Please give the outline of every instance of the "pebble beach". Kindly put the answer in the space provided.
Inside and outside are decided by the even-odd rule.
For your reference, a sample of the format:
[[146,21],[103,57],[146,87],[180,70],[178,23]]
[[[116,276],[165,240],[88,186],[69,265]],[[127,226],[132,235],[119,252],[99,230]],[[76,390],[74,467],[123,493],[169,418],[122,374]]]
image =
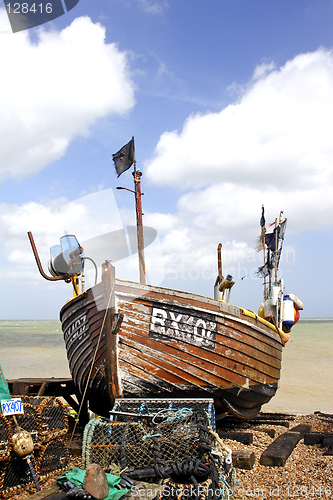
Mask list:
[[[333,433],[333,418],[326,418],[322,415],[313,413],[316,409],[324,413],[331,413],[331,387],[327,381],[332,380],[332,319],[300,321],[295,327],[292,339],[287,345],[284,351],[283,366],[280,389],[263,411],[291,413],[295,416],[288,429],[282,426],[264,426],[275,430],[275,438],[271,437],[258,426],[249,428],[242,426],[241,431],[253,433],[253,443],[249,446],[233,440],[224,441],[233,450],[251,450],[255,455],[255,464],[251,470],[237,469],[233,495],[234,500],[253,498],[260,499],[326,499],[333,498],[333,456],[323,456],[329,450],[319,445],[305,445],[303,439],[296,446],[283,467],[273,467],[263,466],[259,463],[262,452],[279,436],[299,424],[307,424],[312,426],[311,432]],[[68,376],[68,368],[61,330],[58,321],[38,322],[34,321],[26,322],[3,321],[0,325],[2,345],[0,345],[1,358],[6,361],[2,364],[7,378],[30,376],[43,377],[48,375],[51,369],[54,376],[63,377]],[[36,492],[34,485],[25,490],[7,497],[16,500],[28,498]],[[60,472],[56,472],[41,481],[42,490],[54,485]],[[80,456],[69,456],[67,467],[81,466]],[[46,353],[39,353],[40,345],[47,345],[47,352],[52,354],[52,359],[45,357]],[[20,360],[19,366],[22,372],[17,373],[17,365],[11,362],[14,357]],[[36,366],[36,359],[43,359],[42,366]],[[76,439],[78,447],[83,436],[77,435]]]
[[[262,430],[262,426],[251,426],[250,430],[253,434],[253,443],[249,446],[230,439],[224,440],[225,444],[233,450],[249,450],[254,452],[256,460],[252,470],[236,469],[236,483],[233,490],[233,499],[242,500],[253,498],[262,500],[277,499],[328,499],[333,498],[333,455],[324,455],[329,449],[319,445],[305,445],[303,439],[298,443],[287,460],[285,466],[279,467],[271,467],[260,465],[259,461],[262,453],[274,439],[299,424],[306,424],[311,425],[311,432],[333,433],[333,419],[326,417],[322,414],[312,414],[308,415],[295,415],[288,430],[285,426],[273,425],[265,425],[265,428],[275,429],[275,438],[271,437]],[[29,498],[37,490],[32,486],[18,494],[5,497],[14,500],[21,500]],[[43,490],[54,485],[59,472],[56,472],[40,483]],[[74,466],[80,467],[81,463],[80,457],[69,456],[67,468]],[[80,439],[78,435],[74,440]],[[242,431],[248,431],[243,427]]]
[[[268,499],[276,498],[281,499],[324,499],[333,498],[333,456],[323,456],[328,449],[318,445],[309,446],[304,444],[304,440],[300,441],[290,455],[284,467],[269,467],[260,465],[259,461],[262,453],[274,439],[265,433],[252,429],[254,436],[252,446],[246,446],[231,440],[225,442],[233,449],[250,449],[255,452],[256,460],[253,470],[237,470],[237,478],[240,484],[235,489],[235,500],[251,498]],[[292,423],[291,428],[299,424],[312,424],[311,432],[333,433],[333,424],[316,415],[298,415]],[[275,438],[288,430],[284,427],[274,426],[267,426],[275,429],[276,433]]]

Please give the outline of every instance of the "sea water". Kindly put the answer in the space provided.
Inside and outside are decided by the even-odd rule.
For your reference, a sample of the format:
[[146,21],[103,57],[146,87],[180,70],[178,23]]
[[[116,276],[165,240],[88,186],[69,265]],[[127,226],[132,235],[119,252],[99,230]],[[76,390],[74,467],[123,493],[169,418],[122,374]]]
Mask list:
[[[283,349],[282,369],[279,389],[276,395],[268,404],[263,406],[263,411],[282,411],[302,413],[313,413],[314,411],[333,412],[333,319],[302,319],[292,329],[289,341]],[[6,379],[23,378],[70,378],[60,321],[0,321],[0,362]]]
[[290,338],[282,352],[282,371],[278,391],[268,404],[263,406],[263,410],[278,411],[286,411],[302,413],[311,413],[318,411],[333,413],[333,319],[302,319],[291,329]]
[[65,346],[60,321],[31,321],[13,320],[11,321],[0,321],[0,364],[6,379],[27,378],[70,378]]

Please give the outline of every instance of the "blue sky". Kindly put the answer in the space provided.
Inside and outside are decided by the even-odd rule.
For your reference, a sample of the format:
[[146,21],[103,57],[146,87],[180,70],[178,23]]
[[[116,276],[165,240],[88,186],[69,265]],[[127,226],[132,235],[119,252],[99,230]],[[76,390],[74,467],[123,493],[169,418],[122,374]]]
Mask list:
[[[71,294],[69,285],[46,282],[38,275],[25,232],[32,231],[46,269],[49,249],[65,231],[74,232],[81,242],[108,231],[135,224],[133,196],[126,191],[115,191],[116,186],[134,187],[129,170],[117,180],[111,156],[135,136],[137,165],[142,171],[144,223],[156,229],[159,237],[146,253],[150,283],[212,296],[217,269],[216,246],[222,242],[224,274],[234,274],[236,282],[230,302],[256,311],[262,299],[262,283],[254,274],[263,257],[255,252],[262,202],[265,206],[267,225],[283,210],[288,222],[281,272],[287,291],[298,296],[304,303],[303,317],[332,317],[332,266],[330,258],[332,245],[333,171],[333,1],[324,0],[102,0],[95,2],[80,0],[78,5],[62,17],[36,28],[11,35],[5,9],[0,9],[1,90],[0,95],[0,318],[5,319],[56,319],[60,308]],[[138,280],[137,255],[115,262],[117,277]]]

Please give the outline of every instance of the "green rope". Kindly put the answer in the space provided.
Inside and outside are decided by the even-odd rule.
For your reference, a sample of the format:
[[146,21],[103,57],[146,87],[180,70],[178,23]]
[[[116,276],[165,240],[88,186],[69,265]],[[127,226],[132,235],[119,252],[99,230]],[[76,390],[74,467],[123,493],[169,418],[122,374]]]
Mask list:
[[142,438],[143,441],[147,440],[146,439],[160,436],[164,436],[161,434],[151,434],[149,435],[144,435]]
[[165,418],[159,423],[162,424],[167,422],[171,422],[191,415],[194,413],[188,408],[183,408],[176,411],[175,410],[167,409],[160,410],[158,413],[156,413],[152,420],[153,423],[156,424],[156,420],[155,422],[156,417],[161,415],[162,414],[166,414]]

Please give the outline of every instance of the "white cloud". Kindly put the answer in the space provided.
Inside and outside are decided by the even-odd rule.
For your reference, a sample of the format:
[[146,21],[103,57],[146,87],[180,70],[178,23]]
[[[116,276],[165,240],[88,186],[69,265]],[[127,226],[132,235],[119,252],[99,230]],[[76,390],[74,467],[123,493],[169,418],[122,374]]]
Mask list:
[[[105,44],[105,28],[98,23],[94,24],[87,16],[75,19],[72,24],[60,32],[39,30],[37,42],[33,42],[28,31],[0,37],[2,76],[0,83],[0,131],[2,139],[0,147],[0,182],[9,177],[20,178],[39,171],[64,154],[70,142],[75,136],[88,134],[91,126],[99,119],[113,113],[124,114],[134,106],[134,86],[131,80],[127,64],[127,54],[120,51],[115,43]],[[0,29],[7,27],[8,21],[4,10],[0,8]]]
[[[132,212],[132,217],[125,224],[118,209],[112,188],[94,193],[62,205],[63,199],[55,200],[47,206],[32,201],[23,205],[0,204],[0,234],[2,234],[0,260],[0,279],[2,283],[7,285],[15,279],[19,279],[34,285],[43,281],[37,270],[32,251],[27,235],[28,230],[33,235],[44,271],[48,274],[49,248],[60,243],[60,237],[67,234],[74,234],[85,250],[85,256],[93,259],[98,267],[107,259],[111,260],[116,268],[116,276],[133,280],[138,279],[138,255],[133,249],[124,231],[124,226],[133,224],[136,215]],[[156,285],[163,280],[164,274],[161,252],[158,238],[148,241],[145,250],[147,261],[147,268],[150,277]],[[87,286],[93,284],[95,277],[95,271],[90,261],[86,261],[85,265]],[[109,239],[102,239],[105,234],[109,234]]]
[[168,9],[169,5],[167,0],[139,0],[139,3],[143,9],[145,11],[151,14],[161,14],[167,9]]
[[276,64],[272,61],[268,62],[264,62],[256,67],[253,74],[252,80],[255,81],[261,79],[275,69],[276,69]]
[[46,270],[49,257],[49,248],[54,245],[59,244],[59,238],[65,234],[75,234],[80,242],[93,238],[102,234],[122,228],[122,222],[111,188],[100,192],[94,193],[74,201],[66,203],[54,209],[57,204],[55,200],[48,206],[33,202],[21,205],[0,204],[0,231],[2,235],[2,255],[4,259],[3,268],[9,263],[19,272],[25,270],[30,272],[36,270],[35,276],[39,278],[27,235],[28,230],[32,232],[44,267]]
[[[254,71],[254,76],[238,102],[227,107],[220,112],[192,115],[187,119],[181,132],[175,131],[163,133],[156,147],[154,157],[146,163],[147,176],[152,183],[162,183],[189,189],[226,183],[237,187],[238,198],[242,198],[242,190],[246,190],[247,198],[269,190],[275,191],[285,198],[297,195],[300,210],[307,206],[309,195],[313,194],[321,197],[333,181],[333,145],[332,141],[333,117],[333,52],[322,48],[313,53],[299,55],[279,69],[274,69],[274,63],[265,63]],[[328,209],[332,200],[327,199],[323,203]]]
[[[146,162],[146,173],[150,183],[171,185],[181,191],[174,213],[167,216],[165,232],[161,223],[162,245],[169,284],[197,290],[210,289],[217,271],[216,249],[219,242],[223,243],[223,256],[224,270],[233,274],[238,282],[242,276],[250,274],[254,278],[255,271],[262,263],[262,255],[255,252],[255,241],[260,232],[259,224],[261,205],[265,205],[267,226],[283,211],[289,222],[282,260],[286,254],[289,258],[282,263],[283,273],[287,274],[297,267],[296,260],[297,248],[290,245],[292,233],[304,230],[323,231],[333,226],[333,52],[322,48],[313,53],[299,55],[277,70],[273,62],[265,62],[254,70],[253,77],[244,87],[238,101],[217,113],[189,116],[181,131],[166,131],[160,138],[153,158]],[[246,280],[240,282],[237,290],[246,289]],[[301,277],[304,270],[298,269]],[[310,239],[307,245],[314,243]]]

